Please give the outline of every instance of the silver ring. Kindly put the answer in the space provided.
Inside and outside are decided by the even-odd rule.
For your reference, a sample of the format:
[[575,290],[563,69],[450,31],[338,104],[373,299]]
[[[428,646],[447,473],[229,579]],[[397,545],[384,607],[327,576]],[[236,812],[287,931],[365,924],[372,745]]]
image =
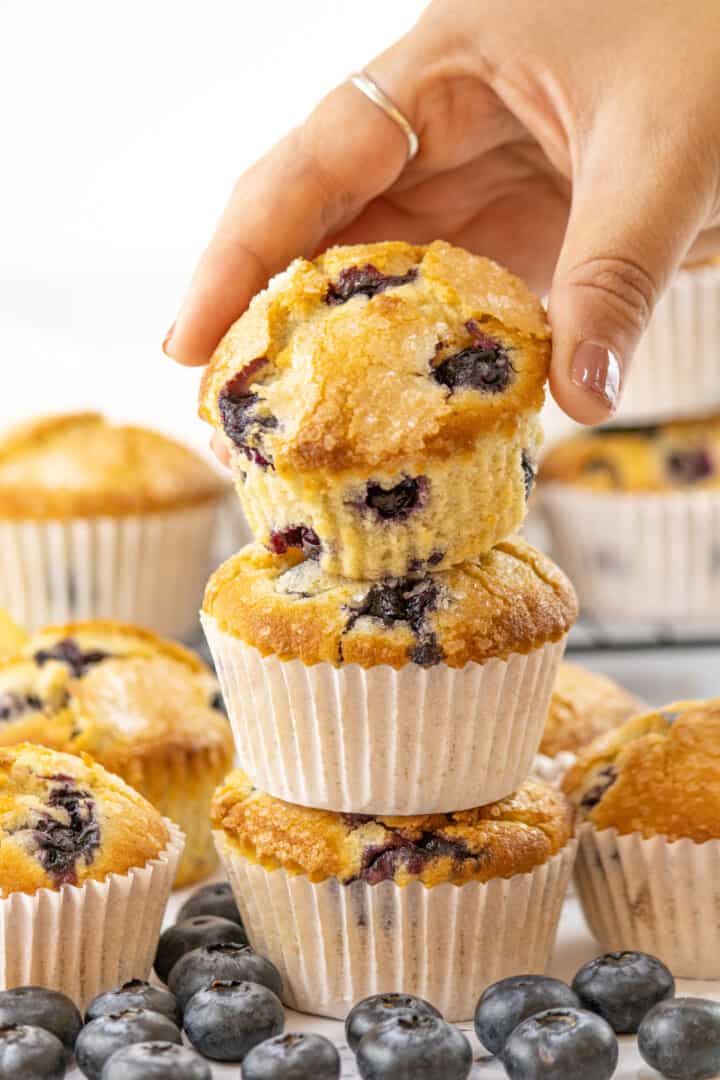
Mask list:
[[399,126],[406,136],[408,144],[408,151],[407,162],[412,161],[418,153],[419,147],[419,139],[411,124],[403,113],[368,74],[364,72],[353,73],[349,78],[349,82],[380,108]]

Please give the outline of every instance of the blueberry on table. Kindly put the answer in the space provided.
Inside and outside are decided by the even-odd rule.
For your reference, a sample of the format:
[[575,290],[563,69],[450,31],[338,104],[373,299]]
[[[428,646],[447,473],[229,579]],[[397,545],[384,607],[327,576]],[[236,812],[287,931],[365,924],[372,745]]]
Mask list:
[[156,1041],[133,1044],[115,1051],[105,1064],[101,1074],[101,1080],[212,1080],[211,1068],[198,1054],[186,1047],[165,1041]]
[[22,986],[0,992],[0,1027],[16,1024],[42,1028],[56,1036],[64,1045],[71,1053],[83,1023],[81,1015],[72,1000],[59,991],[37,986]]
[[278,996],[282,996],[282,979],[277,969],[270,961],[253,951],[250,946],[228,943],[223,943],[195,949],[181,957],[171,971],[168,982],[169,988],[177,998],[179,1006],[183,1010],[192,996],[199,990],[205,988],[215,981],[254,982],[266,986]]
[[91,1080],[99,1080],[105,1063],[118,1050],[131,1044],[160,1041],[181,1044],[181,1035],[177,1026],[164,1015],[143,1009],[99,1016],[84,1027],[78,1037],[75,1047],[76,1062],[81,1072]]
[[647,954],[631,951],[609,953],[598,957],[586,964],[577,972],[572,985],[583,1007],[601,1015],[619,1035],[636,1033],[643,1018],[656,1004],[674,996],[676,984],[671,973],[661,961]]
[[720,1073],[720,1003],[698,998],[676,998],[659,1003],[643,1019],[638,1030],[638,1045],[640,1053],[646,1062],[665,1076],[674,1080],[709,1080]]
[[480,998],[476,1007],[474,1021],[475,1031],[480,1042],[493,1055],[501,1054],[508,1038],[514,1029],[527,1018],[550,1008],[580,1008],[578,997],[568,985],[560,980],[539,975],[530,974],[510,977],[496,982],[487,988]]
[[173,967],[185,953],[205,945],[232,942],[240,944],[247,944],[247,937],[243,927],[227,919],[213,916],[202,915],[186,919],[166,929],[160,937],[154,964],[155,972],[165,984]]
[[0,1080],[62,1080],[66,1074],[66,1050],[61,1040],[44,1028],[20,1024],[8,1024],[0,1027]]
[[257,1045],[243,1060],[241,1072],[242,1080],[318,1080],[339,1080],[341,1069],[340,1056],[334,1044],[318,1034],[288,1033],[267,1040]]
[[142,980],[131,980],[114,989],[102,993],[93,999],[86,1010],[85,1019],[87,1024],[100,1016],[129,1010],[146,1009],[166,1016],[179,1027],[182,1021],[181,1010],[173,994]]
[[180,908],[177,918],[178,923],[197,916],[213,916],[227,919],[242,926],[242,920],[229,882],[218,882],[203,886],[193,892]]
[[502,1058],[508,1077],[512,1080],[607,1080],[614,1074],[619,1054],[617,1038],[611,1027],[600,1017],[588,1011],[574,1008],[562,1008],[543,1011],[523,1021],[507,1038]]
[[473,1056],[470,1044],[461,1031],[435,1016],[419,1013],[388,1020],[366,1032],[357,1048],[357,1066],[363,1080],[465,1080],[471,1069]]
[[351,1050],[355,1052],[360,1041],[367,1032],[385,1022],[398,1016],[406,1016],[413,1013],[433,1016],[442,1019],[438,1010],[427,1001],[419,997],[399,992],[374,995],[359,1001],[352,1009],[345,1020],[345,1030],[346,1040]]
[[241,1062],[257,1044],[282,1033],[284,1025],[284,1010],[278,997],[266,987],[253,982],[215,981],[210,986],[199,991],[188,1002],[184,1015],[185,1032],[195,1048],[206,1057],[220,1061]]

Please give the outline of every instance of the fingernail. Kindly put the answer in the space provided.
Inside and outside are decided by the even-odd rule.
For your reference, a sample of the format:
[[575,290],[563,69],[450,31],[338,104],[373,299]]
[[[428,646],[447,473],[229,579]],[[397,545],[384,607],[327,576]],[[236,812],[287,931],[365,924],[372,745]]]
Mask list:
[[166,334],[163,340],[162,345],[162,349],[166,356],[169,356],[168,347],[174,332],[176,324],[176,322],[173,322]]
[[583,342],[577,348],[573,357],[571,368],[571,380],[575,385],[596,396],[611,413],[616,410],[619,401],[622,376],[621,366],[616,356],[605,348],[590,342]]

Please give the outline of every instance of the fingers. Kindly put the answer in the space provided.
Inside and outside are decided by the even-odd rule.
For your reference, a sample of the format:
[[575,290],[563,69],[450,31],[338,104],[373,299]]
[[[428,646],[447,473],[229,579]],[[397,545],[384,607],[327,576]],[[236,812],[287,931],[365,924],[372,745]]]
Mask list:
[[229,468],[231,460],[229,451],[223,439],[219,432],[214,432],[210,441],[210,445],[212,450],[221,464]]

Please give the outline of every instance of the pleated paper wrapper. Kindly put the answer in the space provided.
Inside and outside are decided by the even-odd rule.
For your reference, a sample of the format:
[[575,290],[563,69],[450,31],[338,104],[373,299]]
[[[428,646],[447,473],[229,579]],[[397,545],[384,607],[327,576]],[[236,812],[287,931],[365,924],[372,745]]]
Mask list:
[[65,885],[57,890],[41,889],[34,894],[15,893],[0,901],[0,990],[23,985],[40,985],[61,991],[74,1000],[81,1010],[99,993],[135,978],[146,979],[151,971],[165,909],[184,844],[184,836],[176,826],[165,818],[170,837],[166,850],[142,867],[134,868],[121,875],[111,875],[103,882],[87,881],[81,886]]
[[520,972],[542,973],[548,965],[575,854],[576,840],[531,872],[485,883],[443,884],[428,888],[416,881],[401,888],[390,881],[371,886],[359,880],[344,886],[334,878],[314,885],[305,875],[292,875],[281,869],[267,870],[241,856],[220,830],[215,838],[253,947],[277,966],[283,978],[285,1004],[302,1012],[342,1019],[356,1002],[375,993],[402,991],[428,999],[451,1022],[471,1019],[480,993],[493,981]]
[[258,788],[284,801],[345,812],[402,815],[454,811],[489,803],[512,793],[528,776],[541,738],[555,678],[565,641],[547,644],[528,653],[453,669],[441,663],[426,669],[410,662],[398,671],[384,664],[367,670],[353,663],[337,667],[325,662],[306,667],[300,660],[281,661],[274,655],[266,656],[220,629],[212,616],[200,616],[212,652],[233,729],[239,762]]
[[560,751],[556,756],[550,756],[539,752],[534,758],[530,775],[555,787],[560,787],[565,775],[577,760],[577,755],[568,751]]

